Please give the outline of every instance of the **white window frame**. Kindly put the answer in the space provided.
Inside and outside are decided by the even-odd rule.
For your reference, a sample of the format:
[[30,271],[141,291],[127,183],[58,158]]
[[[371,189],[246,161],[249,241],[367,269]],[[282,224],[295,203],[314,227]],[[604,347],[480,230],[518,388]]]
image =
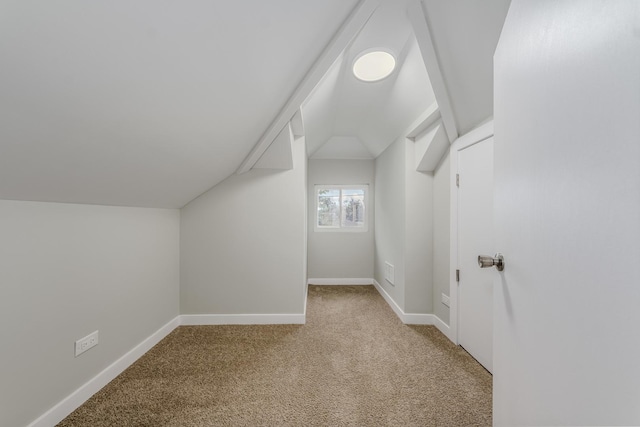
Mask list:
[[[350,233],[355,232],[367,232],[369,223],[369,213],[370,207],[368,206],[369,202],[368,196],[369,186],[368,184],[340,185],[334,185],[316,184],[314,187],[314,232],[346,232]],[[340,201],[339,205],[340,211],[340,218],[342,218],[342,190],[346,189],[363,190],[364,194],[363,202],[365,211],[364,214],[364,222],[362,227],[344,227],[340,224],[337,226],[319,226],[318,210],[319,206],[319,192],[323,190],[340,190]]]

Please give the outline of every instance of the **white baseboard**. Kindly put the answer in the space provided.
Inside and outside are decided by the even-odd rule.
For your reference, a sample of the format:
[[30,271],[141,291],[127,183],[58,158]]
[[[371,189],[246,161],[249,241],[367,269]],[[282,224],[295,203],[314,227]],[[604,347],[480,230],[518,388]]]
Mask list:
[[403,311],[395,302],[391,297],[374,278],[374,286],[394,312],[400,319],[404,323],[405,314]]
[[180,324],[180,316],[177,316],[154,333],[106,368],[97,375],[61,401],[30,424],[29,427],[50,427],[55,425],[61,421],[72,412],[80,406],[94,394],[115,378],[171,332]]
[[94,394],[110,382],[177,327],[181,325],[228,325],[233,324],[237,325],[260,324],[305,324],[305,314],[253,314],[251,315],[179,315],[114,362],[102,371],[30,424],[29,427],[49,427],[54,426],[89,399]]
[[304,314],[209,314],[181,315],[181,325],[189,326],[200,325],[254,325],[277,324],[304,324],[306,316]]
[[[304,324],[306,319],[306,303],[304,314],[214,314],[180,315],[173,319],[83,385],[31,423],[28,427],[50,427],[56,425],[93,395],[121,373],[177,327],[181,325],[240,325],[263,324]],[[450,339],[450,327],[436,316],[431,314],[405,314],[375,279],[309,279],[310,284],[339,285],[369,285],[373,284],[403,323],[408,324],[434,325]],[[324,282],[319,284],[316,280]]]
[[373,285],[374,279],[370,278],[310,278],[308,280],[308,284],[315,285]]
[[455,344],[456,343],[453,337],[451,327],[442,320],[438,317],[439,316],[434,315],[434,326],[435,326],[451,341]]
[[404,313],[403,318],[402,316],[403,323],[407,324],[416,325],[434,325],[436,316],[432,314],[412,313]]
[[305,324],[306,322],[307,305],[308,299],[308,288],[309,284],[307,282],[305,286],[304,297],[303,315],[305,319]]
[[372,283],[394,312],[404,324],[421,325],[433,325],[452,341],[451,332],[450,328],[447,324],[434,314],[406,313],[401,309],[393,299],[379,283],[374,279]]

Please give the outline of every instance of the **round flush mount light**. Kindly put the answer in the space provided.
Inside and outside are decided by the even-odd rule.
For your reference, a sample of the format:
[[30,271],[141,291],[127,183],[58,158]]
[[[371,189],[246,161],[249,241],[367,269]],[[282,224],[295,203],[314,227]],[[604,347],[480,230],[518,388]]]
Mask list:
[[377,49],[375,50],[369,50],[362,53],[355,59],[353,66],[353,72],[356,78],[365,82],[375,82],[383,79],[390,75],[395,68],[396,62],[394,57],[390,52]]

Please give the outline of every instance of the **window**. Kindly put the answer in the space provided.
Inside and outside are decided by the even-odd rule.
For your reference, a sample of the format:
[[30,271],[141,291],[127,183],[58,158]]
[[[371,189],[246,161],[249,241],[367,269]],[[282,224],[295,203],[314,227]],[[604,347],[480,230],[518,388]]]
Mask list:
[[367,231],[368,226],[367,221],[367,199],[368,185],[315,185],[316,213],[315,231],[351,231],[360,232]]

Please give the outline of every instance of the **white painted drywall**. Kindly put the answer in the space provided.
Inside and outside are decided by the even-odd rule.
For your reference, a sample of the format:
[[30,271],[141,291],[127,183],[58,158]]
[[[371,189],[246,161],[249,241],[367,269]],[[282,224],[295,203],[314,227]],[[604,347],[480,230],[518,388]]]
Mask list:
[[496,272],[494,348],[494,423],[498,426],[533,425],[640,425],[640,156],[640,3],[635,0],[604,1],[600,0],[564,1],[513,0],[495,57],[495,197],[496,249],[504,254],[506,265],[503,275]]
[[452,1],[432,0],[422,0],[438,61],[451,102],[459,135],[465,134],[493,114],[493,69],[492,58],[509,5],[511,0],[493,0],[489,1],[461,0]]
[[302,314],[304,310],[304,294],[306,287],[306,170],[307,161],[303,137],[293,142],[293,169],[284,171],[253,170],[241,175],[233,175],[184,207],[181,212],[181,314]]
[[[374,260],[375,278],[401,309],[406,313],[431,313],[433,308],[433,273],[432,230],[433,176],[415,171],[415,148],[413,142],[405,138],[399,138],[376,159],[375,168],[376,201],[375,206],[375,239]],[[385,262],[391,263],[395,270],[395,286],[384,280],[384,270]]]
[[[348,158],[352,159],[375,158],[424,111],[436,101],[420,50],[407,17],[407,6],[412,0],[387,0],[382,2],[340,58],[335,63],[302,106],[304,114],[306,135],[311,158]],[[387,78],[374,84],[361,82],[353,75],[352,64],[362,52],[373,47],[383,47],[393,53],[397,61],[397,69]]]
[[[139,0],[135,4],[127,1],[63,2],[2,2],[0,17],[0,56],[3,68],[0,83],[0,198],[150,207],[181,207],[233,173],[277,116],[293,102],[291,97],[309,91],[321,76],[324,63],[342,49],[368,15],[357,14],[359,22],[345,22],[358,4],[370,12],[378,0],[325,0],[321,2],[286,0],[241,2],[235,1],[158,2],[154,0]],[[347,25],[343,38],[336,34],[343,23]],[[337,46],[326,50],[332,39]]]
[[[404,240],[405,220],[404,216],[405,208],[405,188],[404,169],[406,145],[402,139],[398,139],[383,152],[375,161],[375,223],[374,278],[384,289],[401,309],[405,309],[404,298]],[[395,266],[395,287],[386,281],[384,271],[386,261]]]
[[373,278],[374,242],[374,215],[375,197],[374,174],[374,160],[332,160],[310,159],[308,166],[308,224],[315,224],[315,196],[314,185],[320,185],[365,184],[369,185],[367,211],[368,230],[364,232],[316,232],[312,225],[308,230],[308,277],[313,278]]
[[405,181],[405,240],[405,257],[405,301],[404,312],[409,313],[433,313],[433,177],[431,173],[420,172],[415,170],[416,158],[415,152],[416,144],[408,139],[402,137],[402,141],[405,145],[405,161],[404,165]]
[[450,315],[449,308],[441,302],[441,297],[443,293],[449,296],[449,283],[451,267],[450,264],[450,199],[451,195],[450,180],[450,170],[449,153],[447,152],[434,172],[433,187],[433,313],[439,318],[448,324]]
[[[67,396],[179,314],[179,210],[172,210],[11,201],[0,201],[0,343],[0,426],[19,426],[28,424]],[[74,341],[99,329],[99,345],[74,358]]]

